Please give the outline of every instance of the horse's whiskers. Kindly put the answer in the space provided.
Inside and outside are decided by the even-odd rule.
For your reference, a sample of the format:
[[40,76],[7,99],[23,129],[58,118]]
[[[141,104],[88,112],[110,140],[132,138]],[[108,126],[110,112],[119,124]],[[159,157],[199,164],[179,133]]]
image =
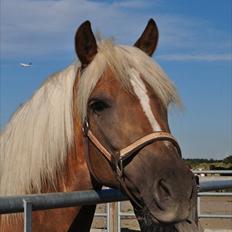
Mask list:
[[141,232],[177,232],[174,225],[159,225],[155,224],[149,211],[147,207],[143,208],[145,209],[140,209],[135,211],[136,216],[138,221],[140,225]]

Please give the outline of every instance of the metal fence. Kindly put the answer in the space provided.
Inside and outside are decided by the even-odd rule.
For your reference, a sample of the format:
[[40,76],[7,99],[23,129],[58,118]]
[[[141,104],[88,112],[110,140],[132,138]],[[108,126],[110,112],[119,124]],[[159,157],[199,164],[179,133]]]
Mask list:
[[[4,197],[0,197],[0,214],[13,213],[20,212],[24,212],[24,232],[31,232],[32,222],[32,211],[59,208],[71,207],[79,205],[91,205],[109,202],[113,202],[122,201],[128,200],[129,199],[118,190],[114,189],[105,189],[100,191],[83,191],[64,193],[51,193],[35,195],[13,196]],[[205,181],[200,183],[199,192],[199,197],[209,196],[209,193],[202,193],[200,192],[232,188],[232,181],[230,178],[229,180],[225,180]],[[132,216],[133,214],[129,213],[126,214],[120,211],[120,204],[116,207],[118,208],[117,221],[118,231],[120,231],[120,220],[122,216]],[[97,216],[107,216],[107,227],[109,228],[110,213],[109,212],[109,204],[107,207],[107,213],[100,214]],[[219,196],[223,196],[227,195],[231,196],[231,193],[210,193],[210,195]],[[200,217],[212,217],[212,215],[203,215],[199,213]],[[221,217],[222,215],[213,215],[216,217]],[[232,215],[223,215],[226,218]],[[116,231],[115,229],[111,229],[107,231]],[[200,201],[198,204],[199,210],[200,208]]]
[[[197,203],[198,215],[199,218],[209,218],[214,219],[212,218],[228,219],[232,219],[232,215],[220,214],[202,214],[201,211],[201,198],[210,197],[214,197],[214,198],[231,196],[232,198],[232,192],[199,192],[198,195]],[[203,175],[201,174],[211,175],[209,176],[222,175],[226,176],[228,175],[232,176],[232,171],[232,170],[207,170],[203,171],[199,170],[200,171],[193,170],[194,174]],[[220,190],[228,188],[227,187],[228,186],[223,186],[224,182],[224,180],[216,180],[218,181],[214,181],[214,183],[209,183],[207,186],[207,182],[206,180],[204,191]],[[232,184],[232,178],[231,176],[231,179],[227,180],[228,182]],[[232,187],[228,187],[231,188],[232,188]]]
[[204,197],[222,197],[231,196],[232,198],[232,192],[224,192],[220,193],[216,192],[204,192],[202,193],[198,193],[198,198],[197,202],[198,216],[200,218],[217,218],[232,219],[232,215],[220,214],[202,214],[201,211],[201,198]]
[[[193,171],[195,175],[196,174],[203,174],[212,175],[210,176],[217,174],[226,174],[226,175],[230,174],[231,178],[226,180],[218,180],[210,181],[208,180],[200,182],[197,201],[198,217],[201,218],[207,218],[211,219],[215,218],[226,219],[232,219],[232,214],[228,215],[224,214],[202,214],[201,211],[201,198],[204,197],[222,197],[231,196],[232,198],[232,192],[209,192],[211,191],[224,190],[228,189],[232,189],[232,174],[232,170],[221,170],[219,171],[215,170],[212,170],[208,171]],[[118,204],[118,213],[117,211],[118,217],[117,219],[118,223],[118,227],[117,232],[121,232],[121,218],[124,217],[135,217],[134,213],[132,212],[121,212],[121,205],[119,201]]]

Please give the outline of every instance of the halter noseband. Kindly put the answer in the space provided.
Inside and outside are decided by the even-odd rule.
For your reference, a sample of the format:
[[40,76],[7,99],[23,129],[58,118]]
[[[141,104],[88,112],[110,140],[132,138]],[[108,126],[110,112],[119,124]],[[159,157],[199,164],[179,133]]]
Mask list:
[[124,176],[125,178],[123,161],[127,159],[136,152],[148,145],[156,141],[161,141],[163,140],[171,142],[175,146],[177,150],[179,155],[181,156],[181,150],[178,143],[174,137],[170,133],[162,131],[153,132],[137,140],[131,144],[124,148],[116,152],[109,152],[101,143],[95,136],[91,130],[90,130],[88,121],[86,118],[84,121],[83,128],[84,140],[85,152],[87,163],[92,174],[97,181],[98,179],[94,173],[89,160],[89,148],[88,150],[89,143],[89,139],[93,143],[95,147],[99,150],[108,161],[115,168],[116,174],[117,179],[123,188],[132,200],[139,206],[141,206],[132,194],[128,189],[125,183]]

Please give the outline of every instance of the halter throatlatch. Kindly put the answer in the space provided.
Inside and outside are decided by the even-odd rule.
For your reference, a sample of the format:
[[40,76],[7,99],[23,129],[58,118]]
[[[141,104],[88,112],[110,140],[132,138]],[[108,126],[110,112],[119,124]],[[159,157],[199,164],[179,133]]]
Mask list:
[[85,145],[86,152],[85,153],[89,167],[90,171],[97,181],[98,179],[92,170],[93,170],[89,161],[88,140],[90,140],[109,162],[113,167],[116,174],[117,179],[120,183],[122,187],[133,201],[139,206],[141,205],[138,202],[132,194],[128,189],[125,183],[124,176],[125,178],[124,169],[124,161],[144,147],[156,141],[168,141],[172,143],[175,147],[176,148],[179,155],[181,156],[181,150],[178,143],[174,137],[169,133],[163,131],[153,132],[137,140],[131,144],[124,148],[116,152],[111,152],[107,150],[95,136],[92,132],[89,127],[89,124],[87,119],[85,119],[84,122],[83,126],[83,130]]

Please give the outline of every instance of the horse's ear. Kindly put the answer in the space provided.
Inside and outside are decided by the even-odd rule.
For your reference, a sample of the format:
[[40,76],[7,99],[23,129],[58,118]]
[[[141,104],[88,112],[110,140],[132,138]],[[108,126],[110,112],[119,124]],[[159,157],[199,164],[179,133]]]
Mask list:
[[89,21],[85,21],[85,22],[81,24],[76,33],[75,38],[75,49],[78,57],[82,65],[82,67],[86,67],[93,59],[97,52],[97,45],[96,40],[93,33],[91,28],[91,24]]
[[152,55],[156,48],[158,41],[159,34],[157,25],[153,19],[150,19],[144,31],[140,37],[134,45],[135,46],[139,48],[150,56],[152,56]]

